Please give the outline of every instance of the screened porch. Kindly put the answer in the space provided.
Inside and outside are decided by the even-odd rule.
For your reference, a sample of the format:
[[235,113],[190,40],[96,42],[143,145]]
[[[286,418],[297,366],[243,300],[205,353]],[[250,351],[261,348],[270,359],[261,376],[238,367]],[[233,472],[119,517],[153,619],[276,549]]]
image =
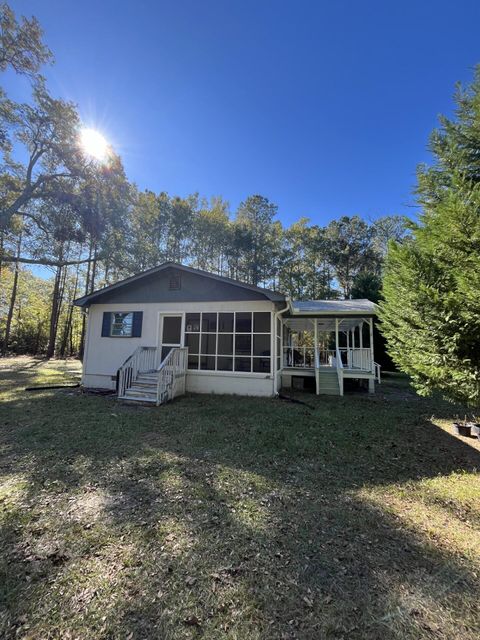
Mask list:
[[[313,301],[302,303],[293,303],[291,315],[283,318],[282,329],[282,371],[283,381],[288,383],[292,376],[316,376],[317,393],[321,393],[322,381],[333,391],[333,387],[338,385],[338,393],[343,396],[343,378],[355,378],[368,380],[369,391],[373,391],[375,381],[380,382],[380,367],[374,360],[373,319],[374,304],[366,300],[350,301]],[[310,305],[308,310],[297,305]]]

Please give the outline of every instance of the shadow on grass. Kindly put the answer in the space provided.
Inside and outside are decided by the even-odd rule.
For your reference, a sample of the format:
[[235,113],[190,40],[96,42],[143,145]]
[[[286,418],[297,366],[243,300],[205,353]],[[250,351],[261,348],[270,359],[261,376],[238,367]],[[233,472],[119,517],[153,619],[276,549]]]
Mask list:
[[[381,398],[308,399],[315,409],[271,400],[190,396],[160,409],[121,406],[113,400],[64,393],[22,394],[3,403],[1,427],[4,456],[0,472],[14,484],[2,523],[4,602],[3,637],[188,638],[202,635],[207,638],[477,638],[474,602],[478,594],[478,567],[404,522],[392,512],[360,496],[362,487],[379,487],[475,470],[480,462],[476,451],[432,425],[431,412],[447,416],[453,409],[447,405],[398,400],[393,388]],[[445,508],[445,522],[458,516]]]

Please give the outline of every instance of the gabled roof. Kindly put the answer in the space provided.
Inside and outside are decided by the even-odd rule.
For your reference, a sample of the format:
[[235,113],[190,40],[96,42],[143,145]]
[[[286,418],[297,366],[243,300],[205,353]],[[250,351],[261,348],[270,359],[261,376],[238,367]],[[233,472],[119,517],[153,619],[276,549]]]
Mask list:
[[262,294],[268,299],[274,302],[283,302],[287,298],[281,293],[244,283],[234,279],[214,274],[173,262],[167,262],[103,288],[75,300],[74,303],[77,306],[86,306],[92,303],[106,292],[110,292],[135,282],[143,278],[163,271],[169,268],[173,268],[205,277]]
[[358,299],[354,300],[320,300],[298,301],[292,301],[291,304],[292,315],[302,314],[311,315],[357,315],[366,314],[371,315],[376,314],[376,305],[368,299]]

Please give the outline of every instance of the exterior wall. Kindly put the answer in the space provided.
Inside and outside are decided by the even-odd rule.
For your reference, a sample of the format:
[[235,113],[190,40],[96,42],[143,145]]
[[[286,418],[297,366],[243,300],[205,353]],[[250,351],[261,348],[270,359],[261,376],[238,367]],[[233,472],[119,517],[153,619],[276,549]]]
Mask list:
[[[227,301],[265,301],[266,297],[263,293],[201,275],[185,271],[172,267],[153,274],[145,276],[140,279],[99,295],[95,302],[99,304],[136,303],[141,304],[150,303],[208,301],[222,302]],[[169,289],[170,279],[173,275],[180,276],[181,287],[177,290]]]
[[[273,327],[275,304],[269,300],[255,301],[246,300],[242,301],[198,302],[132,303],[92,304],[89,309],[82,381],[84,387],[114,389],[116,371],[138,346],[160,346],[160,313],[183,314],[182,339],[184,341],[185,313],[192,312],[200,312],[267,311],[271,313],[271,358],[272,368],[270,374],[258,373],[191,371],[187,372],[187,391],[203,393],[228,393],[246,395],[273,396],[276,391],[274,370],[275,362],[275,337]],[[103,312],[128,312],[130,311],[143,311],[142,335],[138,338],[124,337],[101,337]]]
[[186,379],[187,391],[197,393],[228,394],[250,396],[273,396],[273,381],[271,376],[266,376],[263,374],[229,374],[229,372],[189,372]]

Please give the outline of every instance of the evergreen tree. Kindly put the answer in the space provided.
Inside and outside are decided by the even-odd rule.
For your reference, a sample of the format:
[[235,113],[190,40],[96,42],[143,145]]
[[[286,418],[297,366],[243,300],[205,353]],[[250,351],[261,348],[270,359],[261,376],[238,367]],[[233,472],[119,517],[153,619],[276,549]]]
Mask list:
[[274,225],[274,218],[277,212],[277,206],[261,195],[252,195],[239,205],[235,222],[240,231],[237,235],[244,247],[240,268],[241,274],[245,281],[255,285],[270,281],[274,275],[273,265],[278,235]]
[[388,255],[383,290],[384,301],[381,305],[382,330],[387,339],[389,352],[397,365],[411,376],[418,391],[425,394],[437,389],[449,398],[468,402],[478,407],[480,402],[480,266],[480,72],[478,69],[474,81],[467,90],[458,89],[456,94],[457,112],[454,122],[442,117],[441,128],[433,133],[431,147],[436,161],[432,167],[420,167],[417,191],[422,210],[418,224],[413,226],[411,237],[402,244],[392,243]]
[[345,215],[338,220],[331,221],[326,230],[329,246],[329,260],[335,271],[336,278],[342,289],[345,298],[351,297],[351,288],[355,277],[363,270],[374,271],[375,253],[372,246],[373,230],[367,223],[358,216],[349,217]]

